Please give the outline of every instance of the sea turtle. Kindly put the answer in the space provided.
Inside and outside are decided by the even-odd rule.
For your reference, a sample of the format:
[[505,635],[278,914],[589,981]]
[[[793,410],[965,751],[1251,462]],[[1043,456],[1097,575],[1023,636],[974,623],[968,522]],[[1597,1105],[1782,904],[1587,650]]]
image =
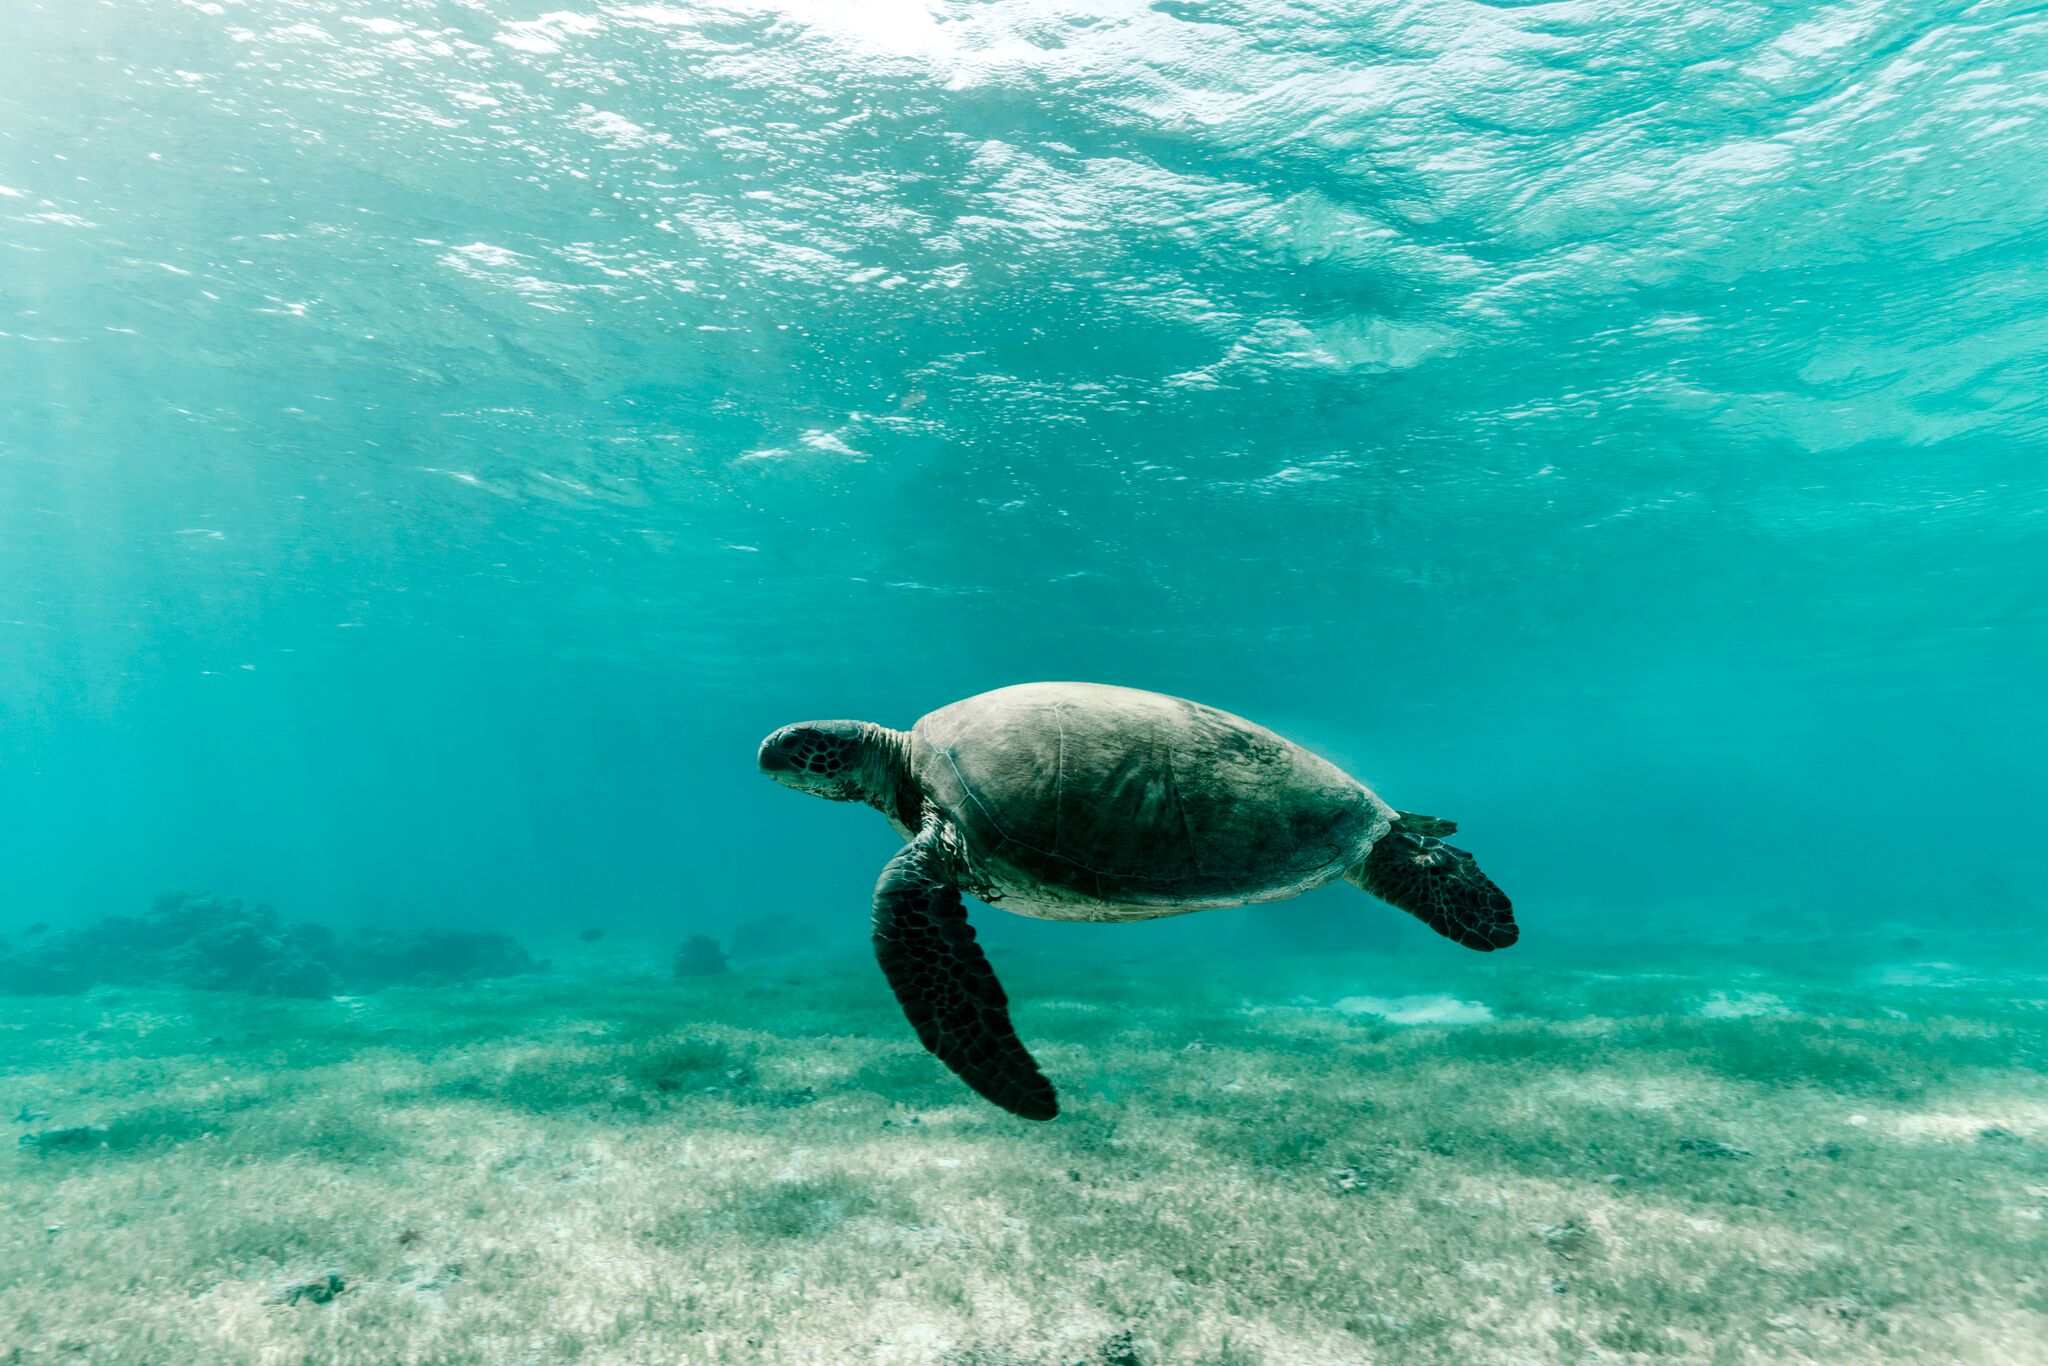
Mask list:
[[1013,1030],[1005,997],[965,917],[962,892],[1019,915],[1058,920],[1131,921],[1288,898],[1342,877],[1473,950],[1504,949],[1519,937],[1508,899],[1468,854],[1441,841],[1457,829],[1451,821],[1397,811],[1336,766],[1259,725],[1209,706],[1148,691],[1089,683],[1049,682],[1016,685],[970,697],[923,716],[907,733],[855,720],[811,721],[782,727],[761,743],[758,766],[779,783],[814,795],[875,806],[908,841],[884,868],[873,898],[873,943],[885,974],[924,1046],[982,1096],[1025,1119],[1050,1119],[1058,1112],[1055,1092]]

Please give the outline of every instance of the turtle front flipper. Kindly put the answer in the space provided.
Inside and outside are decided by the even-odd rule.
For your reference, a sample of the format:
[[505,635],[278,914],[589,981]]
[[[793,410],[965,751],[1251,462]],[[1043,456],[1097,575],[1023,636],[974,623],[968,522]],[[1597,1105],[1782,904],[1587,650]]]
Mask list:
[[1490,951],[1511,946],[1519,937],[1509,898],[1481,870],[1472,855],[1428,834],[1412,833],[1406,827],[1410,820],[1429,820],[1435,826],[1449,823],[1407,816],[1373,846],[1366,858],[1347,876],[1375,897],[1416,916],[1441,934],[1477,951]]
[[1014,1031],[1007,1009],[1007,999],[975,937],[933,829],[930,825],[888,862],[874,893],[873,942],[881,967],[922,1044],[980,1095],[1006,1110],[1027,1119],[1048,1120],[1058,1113],[1056,1093]]

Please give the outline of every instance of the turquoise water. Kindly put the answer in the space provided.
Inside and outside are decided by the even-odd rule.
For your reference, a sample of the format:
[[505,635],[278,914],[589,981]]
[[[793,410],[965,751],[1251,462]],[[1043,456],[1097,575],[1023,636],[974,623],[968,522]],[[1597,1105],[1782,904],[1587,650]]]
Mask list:
[[[0,1107],[18,1144],[0,1188],[0,1360],[1058,1362],[2035,1359],[2048,1333],[2044,981],[2048,724],[2048,11],[2020,3],[988,3],[515,0],[0,0]],[[1065,1113],[1034,1127],[980,1103],[919,1049],[868,954],[869,889],[901,841],[874,812],[802,800],[756,772],[760,737],[806,717],[896,726],[986,688],[1087,679],[1192,697],[1267,724],[1364,778],[1397,807],[1445,816],[1515,903],[1519,945],[1476,956],[1341,884],[1290,903],[1102,930],[970,910]]]
[[100,914],[169,886],[208,886],[332,919],[374,911],[545,925],[571,904],[652,928],[772,902],[858,939],[867,881],[894,844],[876,822],[797,802],[754,778],[753,742],[782,721],[847,714],[896,725],[979,689],[1035,678],[1092,678],[1189,695],[1248,715],[1325,751],[1405,806],[1454,815],[1536,929],[1784,904],[1834,920],[2040,918],[2045,533],[2042,17],[2023,5],[1106,6],[329,4],[13,4],[0,74],[0,693],[8,902],[43,917]]

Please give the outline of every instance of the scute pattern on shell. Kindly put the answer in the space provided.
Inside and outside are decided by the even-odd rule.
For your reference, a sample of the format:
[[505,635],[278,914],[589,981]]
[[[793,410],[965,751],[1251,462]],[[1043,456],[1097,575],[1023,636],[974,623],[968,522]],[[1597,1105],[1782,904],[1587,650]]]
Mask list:
[[1391,811],[1365,788],[1333,765],[1264,728],[1216,708],[1159,694],[1101,684],[1024,684],[967,699],[920,719],[912,733],[912,760],[919,783],[957,831],[969,871],[998,889],[999,905],[1019,899],[1160,908],[1156,914],[1288,897],[1343,874],[1388,827]]

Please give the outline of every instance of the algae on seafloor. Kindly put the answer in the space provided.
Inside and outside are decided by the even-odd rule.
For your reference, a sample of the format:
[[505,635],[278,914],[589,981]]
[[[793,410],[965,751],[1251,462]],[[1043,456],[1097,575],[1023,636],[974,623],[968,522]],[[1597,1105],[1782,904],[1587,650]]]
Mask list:
[[[87,1355],[147,1340],[157,1362],[249,1362],[312,1353],[339,1331],[356,1359],[447,1361],[829,1360],[869,1354],[954,1363],[1096,1361],[1109,1342],[1129,1360],[1559,1359],[1605,1353],[1708,1359],[1927,1360],[2024,1353],[2048,1334],[2048,1109],[2039,1086],[2048,1032],[2040,979],[2009,969],[1965,985],[1877,985],[1883,965],[1627,978],[1537,960],[1556,990],[1536,1008],[1497,962],[1378,957],[1098,965],[1021,954],[1008,964],[1020,1021],[1067,1084],[1067,1114],[1030,1128],[966,1094],[914,1041],[866,961],[806,961],[797,980],[742,970],[680,981],[538,978],[309,1003],[139,989],[11,1000],[0,1111],[24,1118],[0,1208],[13,1235],[0,1275],[1,1354],[61,1340]],[[1402,1024],[1413,996],[1484,1004],[1496,1018]],[[1736,990],[1776,998],[1767,1017],[1713,1009]]]

